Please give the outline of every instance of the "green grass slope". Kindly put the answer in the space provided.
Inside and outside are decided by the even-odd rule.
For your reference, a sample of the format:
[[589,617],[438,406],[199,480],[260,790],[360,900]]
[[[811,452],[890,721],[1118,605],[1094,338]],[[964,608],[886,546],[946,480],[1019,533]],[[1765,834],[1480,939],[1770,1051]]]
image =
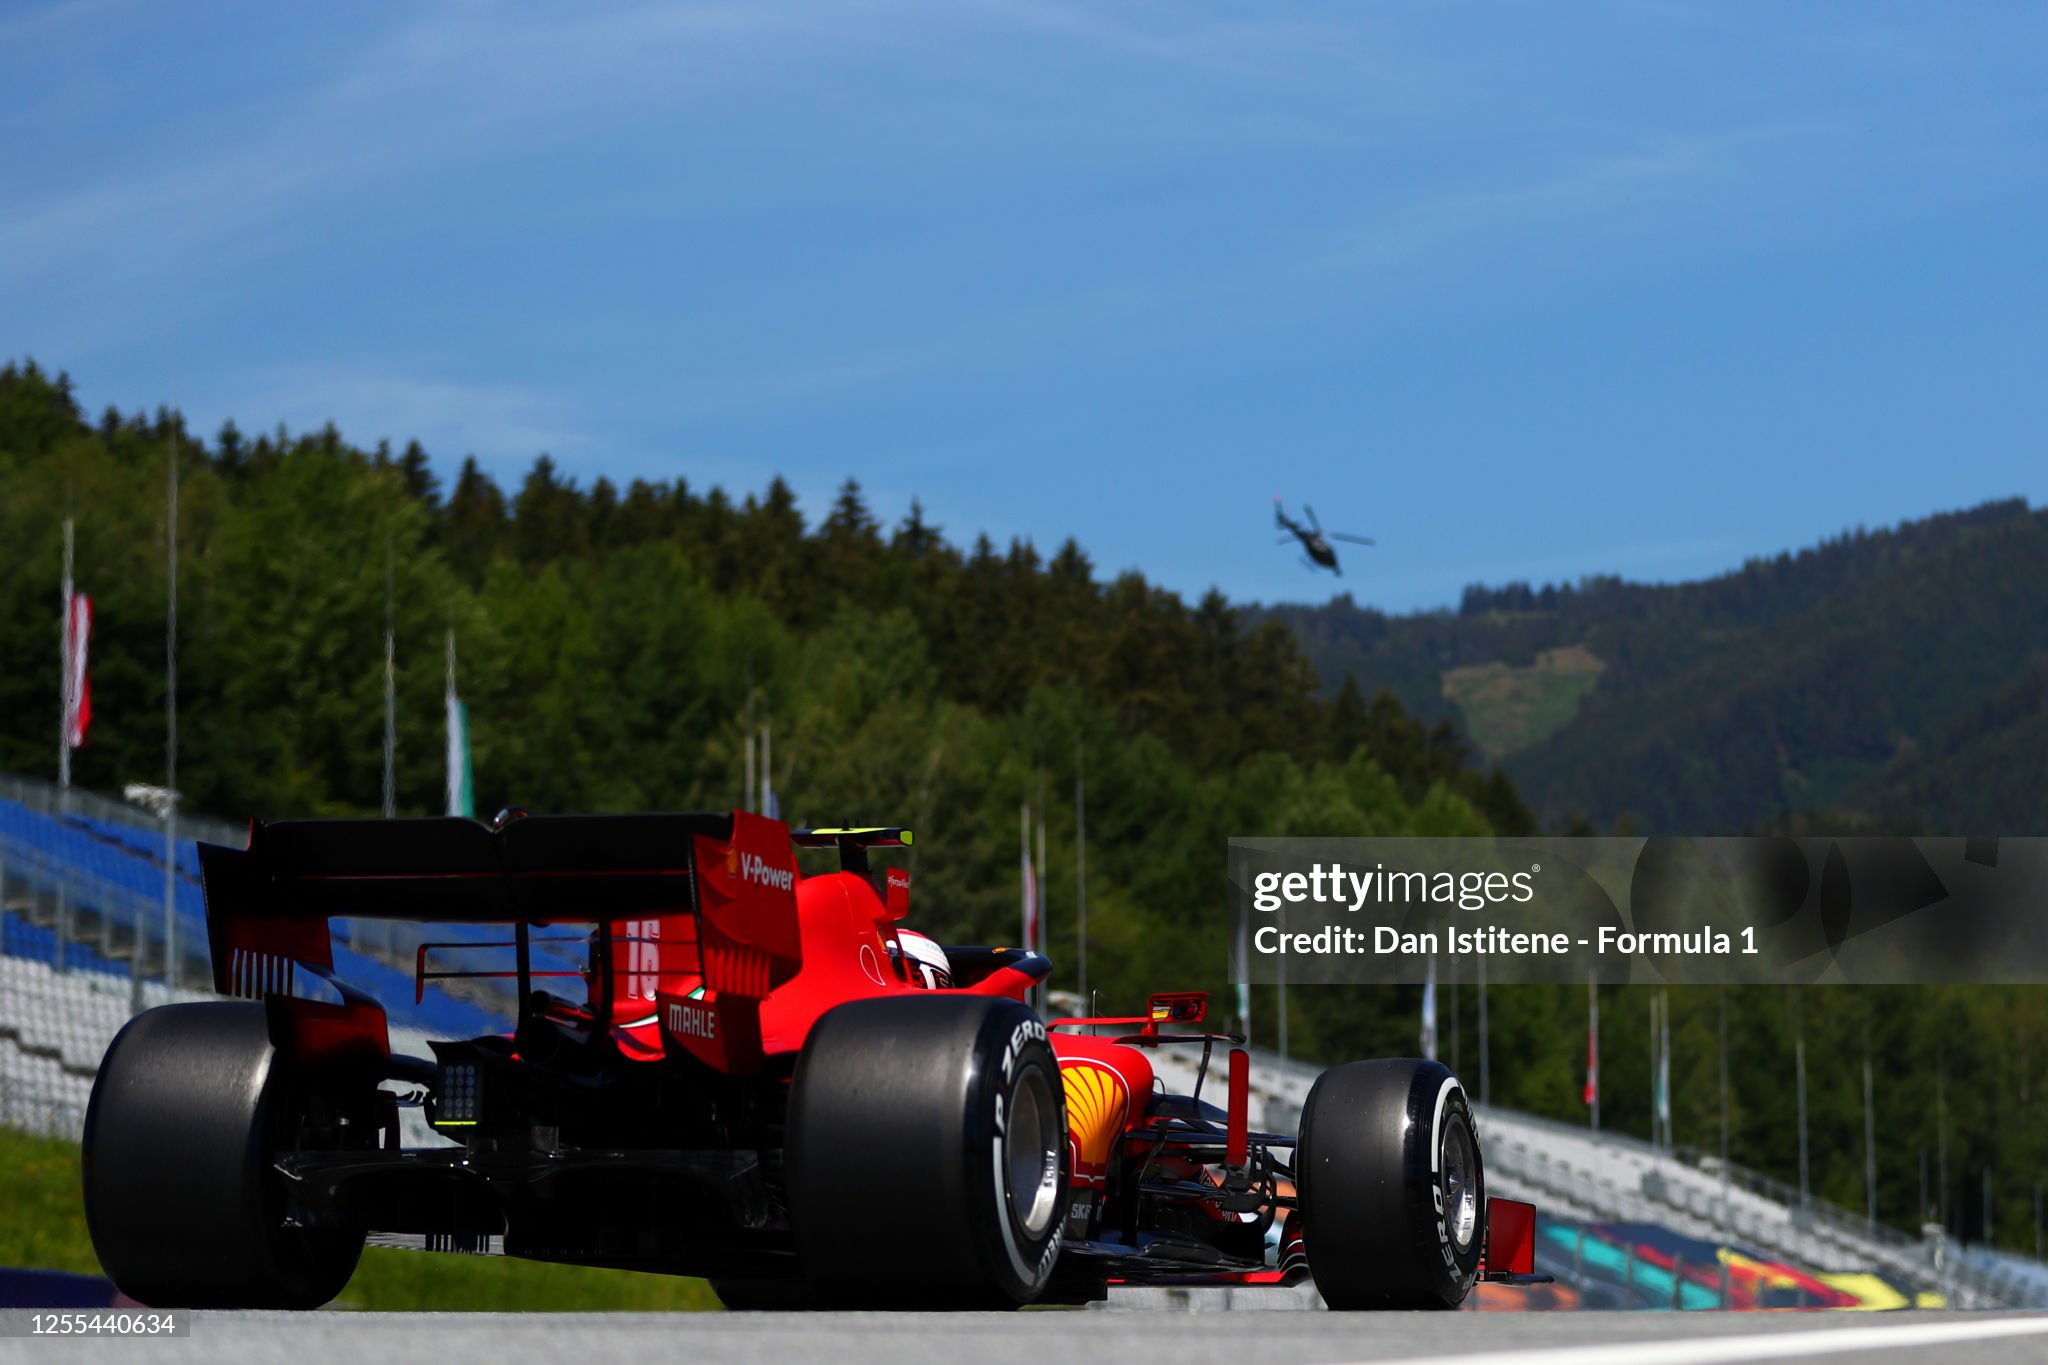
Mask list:
[[[490,1257],[446,1255],[373,1248],[366,1250],[358,1270],[334,1307],[381,1311],[666,1311],[717,1307],[705,1281]],[[100,1268],[86,1231],[82,1203],[78,1147],[72,1143],[0,1130],[0,1266],[100,1274]]]
[[1570,723],[1606,666],[1586,648],[1574,645],[1543,651],[1529,668],[1517,668],[1501,662],[1463,666],[1443,673],[1443,694],[1456,705],[1473,740],[1483,754],[1495,761],[1540,743]]

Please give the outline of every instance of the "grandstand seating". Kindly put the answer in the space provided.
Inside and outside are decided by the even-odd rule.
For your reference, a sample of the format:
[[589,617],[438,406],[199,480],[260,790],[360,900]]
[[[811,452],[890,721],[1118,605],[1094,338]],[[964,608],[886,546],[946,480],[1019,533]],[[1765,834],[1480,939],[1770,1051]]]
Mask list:
[[[125,977],[89,971],[58,972],[46,962],[0,954],[0,1126],[75,1139],[81,1132],[93,1076],[108,1045],[129,1017],[131,982]],[[428,1036],[447,1036],[394,1022],[390,1037],[395,1053],[431,1057]],[[170,992],[158,982],[148,982],[143,991],[144,1006],[213,998],[196,991]],[[402,1110],[407,1144],[416,1146],[440,1143],[415,1110]]]
[[[0,798],[0,873],[10,886],[21,884],[70,897],[72,905],[96,926],[101,943],[112,941],[108,929],[119,928],[123,938],[138,934],[151,946],[149,956],[159,956],[163,927],[164,870],[162,833],[83,814],[39,812],[16,800]],[[335,947],[336,975],[383,1000],[393,1019],[441,1036],[471,1036],[505,1027],[510,993],[498,991],[494,1009],[435,987],[415,1006],[410,952],[419,940],[415,926],[410,941],[391,945],[404,969],[340,942]],[[66,969],[125,976],[130,967],[105,954],[96,943],[75,939],[60,944],[55,925],[34,923],[18,905],[0,909],[0,949],[9,956],[50,963]],[[185,839],[177,844],[174,912],[184,961],[182,979],[205,980],[206,927],[195,840]],[[454,936],[478,936],[475,926],[461,926]]]
[[[143,1006],[209,997],[195,990],[169,991],[160,979],[133,980],[136,952],[154,975],[161,971],[165,883],[161,826],[121,823],[118,805],[79,791],[54,800],[18,779],[12,779],[0,801],[0,1125],[76,1138],[98,1064],[138,995]],[[376,943],[353,944],[345,924],[333,949],[336,975],[382,1000],[390,1017],[394,1049],[425,1057],[427,1037],[469,1037],[509,1029],[510,991],[472,990],[460,997],[433,985],[415,1005],[412,955],[420,927],[407,925]],[[193,986],[208,979],[204,904],[194,840],[177,843],[174,913],[181,950],[181,982]],[[435,1141],[413,1111],[407,1111],[407,1141]],[[233,827],[222,822],[194,821],[192,826],[218,839]],[[444,937],[487,937],[471,925]],[[318,983],[302,978],[303,991],[324,994]]]
[[[32,923],[21,915],[9,913],[0,917],[0,952],[15,956],[53,962],[58,959],[59,943],[55,930]],[[111,972],[125,970],[122,966],[101,954],[93,945],[73,940],[62,944],[63,964],[66,969]]]
[[[164,842],[161,834],[82,815],[76,815],[67,818],[91,836],[108,842],[144,860],[154,868],[160,880],[163,862]],[[183,839],[176,843],[176,861],[180,877],[197,885],[200,873],[195,839]]]
[[[104,929],[118,926],[123,937],[137,934],[161,951],[165,883],[159,834],[155,854],[101,833],[107,823],[73,815],[56,815],[35,811],[15,800],[0,798],[0,873],[68,895],[74,907],[90,914]],[[205,939],[203,898],[196,876],[196,852],[188,839],[180,863],[192,858],[195,875],[178,877],[173,904],[178,936],[190,953],[202,952]],[[66,945],[64,965],[120,971],[119,965],[80,942]],[[76,961],[82,948],[89,956]]]

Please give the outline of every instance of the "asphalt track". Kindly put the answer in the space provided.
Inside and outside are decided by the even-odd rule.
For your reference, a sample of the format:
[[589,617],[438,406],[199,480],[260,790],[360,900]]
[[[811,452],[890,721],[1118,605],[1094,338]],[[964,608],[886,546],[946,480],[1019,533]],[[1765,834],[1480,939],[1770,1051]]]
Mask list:
[[1384,1314],[1045,1311],[1003,1315],[827,1314],[604,1314],[600,1315],[207,1313],[194,1316],[188,1337],[149,1340],[0,1340],[0,1361],[136,1360],[178,1365],[351,1361],[404,1365],[529,1361],[674,1362],[681,1365],[1051,1365],[1093,1361],[1158,1365],[1343,1365],[1354,1362],[1450,1365],[1686,1365],[1788,1360],[1873,1360],[1889,1364],[2048,1361],[2048,1316],[1950,1313],[1847,1314],[1591,1313],[1413,1315]]

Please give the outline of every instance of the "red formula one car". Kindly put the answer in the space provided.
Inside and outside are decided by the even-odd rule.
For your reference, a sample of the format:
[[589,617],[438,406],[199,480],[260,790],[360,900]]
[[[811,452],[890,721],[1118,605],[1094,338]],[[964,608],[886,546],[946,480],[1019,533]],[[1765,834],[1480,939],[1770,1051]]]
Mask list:
[[[1016,948],[909,948],[907,874],[869,872],[869,849],[910,843],[903,829],[796,831],[751,813],[257,823],[246,850],[201,848],[216,990],[240,1000],[166,1006],[137,1016],[111,1044],[94,1087],[84,1138],[85,1210],[96,1251],[120,1290],[149,1306],[315,1307],[344,1288],[369,1232],[412,1234],[429,1247],[708,1277],[728,1306],[1004,1306],[1099,1299],[1111,1284],[1290,1284],[1312,1275],[1331,1307],[1456,1307],[1478,1279],[1529,1279],[1532,1212],[1486,1195],[1474,1124],[1458,1081],[1433,1061],[1361,1061],[1326,1071],[1309,1096],[1298,1136],[1250,1130],[1246,1055],[1233,1036],[1182,1030],[1203,1020],[1202,995],[1157,995],[1140,1018],[1044,1021],[1025,1001],[1050,964]],[[339,916],[510,927],[509,939],[421,946],[418,978],[516,977],[522,1004],[514,1034],[432,1042],[432,1059],[393,1054],[382,1006],[334,976],[329,920]],[[1167,1047],[1199,1049],[1204,1080],[1191,1096],[1162,1093],[1151,1059]],[[399,1111],[412,1104],[449,1144],[403,1147]],[[800,876],[793,846],[838,848],[840,871]],[[533,964],[568,937],[588,968],[547,973]]]

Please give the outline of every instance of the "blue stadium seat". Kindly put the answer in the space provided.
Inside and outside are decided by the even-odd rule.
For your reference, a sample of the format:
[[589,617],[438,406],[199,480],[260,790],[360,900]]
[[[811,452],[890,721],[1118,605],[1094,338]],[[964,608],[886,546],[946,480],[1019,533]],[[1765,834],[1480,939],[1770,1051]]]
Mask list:
[[[80,816],[53,817],[37,813],[16,802],[0,799],[0,836],[27,845],[55,863],[77,870],[80,884],[112,886],[142,902],[160,907],[165,886],[162,839],[146,830]],[[336,943],[336,975],[373,995],[384,1005],[394,1025],[449,1038],[509,1031],[510,1019],[430,985],[422,1002],[415,1006],[413,973]],[[207,934],[196,842],[186,839],[176,844],[174,914],[181,947],[190,962],[202,957]],[[0,952],[56,965],[61,950],[56,933],[10,912],[0,916]],[[61,945],[62,961],[67,968],[126,975],[128,964],[107,959],[92,942],[74,941]],[[145,918],[140,930],[153,942],[162,941],[163,921],[160,911]],[[489,940],[504,931],[465,924],[459,934],[435,935]],[[536,966],[555,962],[545,951],[536,954]],[[81,909],[97,911],[89,897],[81,897]]]

